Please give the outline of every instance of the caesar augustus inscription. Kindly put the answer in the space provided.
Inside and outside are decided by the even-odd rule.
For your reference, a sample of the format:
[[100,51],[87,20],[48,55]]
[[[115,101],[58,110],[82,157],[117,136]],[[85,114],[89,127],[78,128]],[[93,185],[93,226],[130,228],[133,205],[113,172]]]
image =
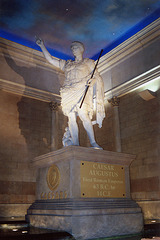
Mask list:
[[124,166],[108,164],[100,163],[93,162],[81,161],[81,197],[94,197],[103,198],[107,197],[110,198],[122,198],[126,196],[125,187],[125,171]]

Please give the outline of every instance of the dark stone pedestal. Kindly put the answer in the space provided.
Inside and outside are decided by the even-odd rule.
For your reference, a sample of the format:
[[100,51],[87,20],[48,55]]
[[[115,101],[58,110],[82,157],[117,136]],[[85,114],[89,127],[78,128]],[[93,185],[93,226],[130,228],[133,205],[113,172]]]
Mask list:
[[55,230],[60,230],[68,232],[73,235],[76,239],[89,239],[139,233],[143,230],[143,219],[140,207],[134,201],[130,199],[129,166],[135,156],[127,154],[111,152],[80,147],[70,146],[33,159],[33,166],[38,168],[37,183],[37,190],[36,201],[32,204],[28,210],[27,218],[32,226],[43,228],[47,228]]

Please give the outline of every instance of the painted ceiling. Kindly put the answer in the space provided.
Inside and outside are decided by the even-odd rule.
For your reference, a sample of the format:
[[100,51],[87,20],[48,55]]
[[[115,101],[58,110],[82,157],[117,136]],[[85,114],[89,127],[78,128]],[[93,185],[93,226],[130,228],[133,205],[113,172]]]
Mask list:
[[44,41],[46,46],[52,55],[60,58],[67,59],[71,57],[70,45],[72,41],[78,40],[84,43],[86,49],[85,53],[85,57],[96,59],[101,49],[104,48],[104,54],[155,20],[160,16],[160,0],[77,0],[0,0],[0,37],[8,39],[34,49],[40,50],[38,46],[35,43],[35,36],[40,36]]

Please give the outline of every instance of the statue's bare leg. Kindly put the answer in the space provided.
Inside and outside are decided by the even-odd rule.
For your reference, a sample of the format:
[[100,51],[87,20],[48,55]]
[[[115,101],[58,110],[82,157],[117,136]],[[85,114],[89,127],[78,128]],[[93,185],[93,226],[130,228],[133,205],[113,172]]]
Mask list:
[[100,149],[103,149],[96,143],[93,129],[92,123],[87,112],[82,109],[79,109],[78,112],[79,116],[82,121],[84,127],[87,133],[92,147]]
[[68,115],[68,124],[69,128],[73,143],[73,145],[79,145],[78,132],[78,126],[76,120],[76,113],[74,112],[70,112]]

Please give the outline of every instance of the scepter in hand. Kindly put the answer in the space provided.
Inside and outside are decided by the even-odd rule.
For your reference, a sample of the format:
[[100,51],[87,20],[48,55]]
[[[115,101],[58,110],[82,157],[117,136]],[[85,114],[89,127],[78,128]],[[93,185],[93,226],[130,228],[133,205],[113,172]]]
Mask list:
[[[89,84],[91,83],[91,80],[93,77],[96,69],[101,56],[103,51],[103,50],[102,48],[98,59],[95,66],[90,79],[89,82]],[[87,85],[83,98],[81,102],[80,107],[81,108],[83,104],[85,98],[89,88],[89,86],[91,85],[88,85]]]

